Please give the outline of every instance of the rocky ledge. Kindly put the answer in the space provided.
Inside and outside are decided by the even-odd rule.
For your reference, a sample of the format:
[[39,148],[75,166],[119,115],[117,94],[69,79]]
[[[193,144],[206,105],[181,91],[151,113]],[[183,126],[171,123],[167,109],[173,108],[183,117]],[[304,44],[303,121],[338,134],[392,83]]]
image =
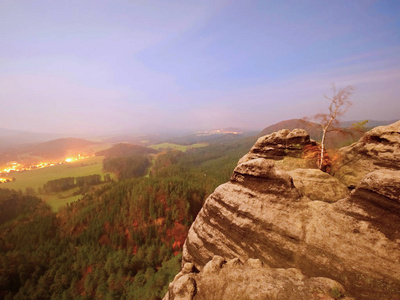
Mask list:
[[295,129],[291,131],[284,129],[259,138],[255,144],[245,156],[241,158],[238,164],[244,163],[251,160],[261,158],[272,160],[283,170],[292,170],[298,168],[312,168],[316,167],[316,161],[313,157],[309,157],[308,153],[317,148],[317,143],[313,140],[311,140],[307,132],[302,129]]
[[346,292],[341,284],[328,278],[318,277],[309,278],[297,269],[292,268],[288,269],[283,269],[271,268],[262,263],[259,259],[249,259],[243,263],[237,258],[226,261],[220,256],[214,256],[212,260],[207,263],[201,272],[196,272],[192,263],[186,263],[181,271],[170,285],[168,293],[163,300],[227,300],[238,299],[255,300],[278,299],[293,300],[306,299],[310,300],[315,299],[322,299],[329,300],[337,299],[350,300],[354,298],[346,297]]
[[340,158],[333,168],[333,175],[349,187],[355,187],[365,175],[375,170],[383,169],[400,170],[400,121],[387,126],[379,126],[366,133],[358,142],[346,147],[340,148],[339,155]]
[[[381,154],[377,160],[385,163],[375,163],[374,168],[364,175],[360,181],[355,182],[355,189],[350,193],[340,180],[318,170],[309,170],[307,164],[301,163],[305,145],[312,143],[302,130],[280,132],[261,138],[247,155],[242,158],[234,171],[230,181],[218,187],[209,197],[192,225],[184,246],[183,263],[192,263],[197,270],[204,270],[204,267],[216,254],[229,260],[236,258],[244,262],[250,259],[258,259],[270,268],[289,269],[296,269],[307,277],[323,277],[332,279],[342,284],[351,295],[357,299],[400,299],[400,171],[396,169],[400,143],[394,143],[395,130],[400,124],[398,122],[386,128],[379,128],[380,135],[394,142],[385,146],[390,148],[393,158],[393,165],[390,160],[390,155]],[[299,161],[295,167],[281,163],[288,157]],[[351,146],[353,150],[352,155],[366,155],[355,153],[356,146]]]

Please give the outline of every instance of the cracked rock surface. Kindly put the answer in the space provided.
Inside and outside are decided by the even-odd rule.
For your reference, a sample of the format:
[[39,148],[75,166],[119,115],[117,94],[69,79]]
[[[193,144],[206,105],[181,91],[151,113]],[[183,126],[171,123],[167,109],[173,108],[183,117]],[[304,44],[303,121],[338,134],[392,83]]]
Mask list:
[[189,271],[194,265],[186,263],[182,272],[177,275],[169,287],[169,291],[163,300],[225,300],[238,299],[249,300],[286,299],[284,300],[313,299],[344,299],[349,300],[354,298],[346,297],[346,292],[341,284],[328,278],[318,277],[314,277],[310,278],[304,275],[297,269],[292,268],[286,269],[271,268],[265,265],[258,259],[249,259],[243,263],[237,258],[226,261],[220,256],[214,256],[204,267],[202,271],[198,273]]
[[[252,149],[239,162],[233,173],[230,181],[218,187],[208,198],[189,231],[183,252],[183,264],[189,263],[202,274],[207,264],[216,255],[228,260],[237,259],[247,266],[250,259],[257,259],[270,269],[277,270],[271,278],[280,278],[293,274],[283,285],[299,287],[294,278],[299,274],[308,280],[321,277],[340,283],[350,295],[357,299],[400,299],[400,169],[398,123],[372,130],[357,143],[341,153],[352,152],[350,157],[344,156],[350,165],[354,162],[351,158],[358,155],[371,160],[372,168],[365,163],[356,177],[351,176],[352,193],[347,188],[349,183],[336,173],[335,177],[314,169],[302,163],[302,152],[305,146],[313,143],[304,130],[282,131],[260,138]],[[199,276],[196,272],[181,281],[191,284],[192,297],[200,297]],[[282,291],[274,287],[275,292],[268,296],[273,298],[245,298],[250,299],[292,299],[279,296]],[[243,278],[243,286],[255,284],[249,275]],[[296,164],[289,166],[281,163],[288,158]],[[180,294],[170,288],[170,296]],[[221,269],[229,270],[229,264],[225,263]],[[242,294],[241,289],[228,288]],[[226,273],[225,280],[234,280]],[[197,299],[225,299],[221,298],[192,298]],[[296,299],[313,299],[305,297]],[[186,298],[169,298],[174,299],[190,299]],[[262,286],[264,281],[257,283]],[[269,285],[276,284],[270,281]]]

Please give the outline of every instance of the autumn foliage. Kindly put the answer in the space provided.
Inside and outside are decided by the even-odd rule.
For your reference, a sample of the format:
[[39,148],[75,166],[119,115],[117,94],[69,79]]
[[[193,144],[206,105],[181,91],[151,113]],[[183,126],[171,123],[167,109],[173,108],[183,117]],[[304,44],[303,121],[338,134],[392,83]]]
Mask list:
[[[184,154],[166,153],[158,155],[160,162],[154,162],[156,167],[149,178],[142,177],[104,183],[96,189],[90,190],[82,199],[67,206],[56,214],[38,198],[11,191],[0,190],[0,299],[162,299],[170,282],[180,269],[181,252],[189,227],[209,193],[213,191],[217,185],[227,181],[237,161],[253,144],[254,140],[244,144],[216,145],[206,149],[191,150]],[[5,214],[3,208],[13,214]]]
[[352,104],[349,99],[352,94],[354,90],[354,87],[350,86],[337,90],[333,84],[332,91],[333,89],[333,94],[331,97],[324,95],[325,99],[329,101],[328,113],[319,113],[312,118],[320,122],[322,133],[322,137],[320,145],[320,153],[318,165],[319,169],[324,170],[325,150],[325,143],[326,137],[329,132],[333,130],[340,131],[341,129],[337,126],[339,122],[339,118],[345,113]]

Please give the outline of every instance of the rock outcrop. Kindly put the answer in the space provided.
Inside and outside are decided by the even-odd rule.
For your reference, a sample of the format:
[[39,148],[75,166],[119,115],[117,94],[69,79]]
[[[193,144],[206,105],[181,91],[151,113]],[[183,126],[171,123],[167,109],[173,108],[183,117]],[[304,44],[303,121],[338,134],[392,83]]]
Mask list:
[[[378,155],[381,169],[364,176],[350,195],[336,179],[327,174],[321,176],[320,171],[292,170],[307,166],[298,163],[293,167],[280,163],[288,157],[300,161],[305,146],[314,143],[300,130],[290,132],[282,131],[259,139],[251,151],[240,160],[229,182],[220,186],[210,195],[191,227],[183,250],[183,263],[192,263],[197,270],[204,270],[204,266],[217,254],[227,259],[238,258],[241,262],[253,258],[258,259],[271,268],[298,269],[307,277],[326,277],[341,283],[351,295],[358,299],[400,299],[400,170],[385,170],[391,165],[390,160],[392,155],[397,162],[400,144],[396,142],[396,133],[384,133],[379,128],[381,138],[391,142],[382,146],[375,144],[374,149],[387,149]],[[337,187],[329,188],[333,184]]]
[[348,188],[337,179],[326,173],[318,169],[296,169],[288,172],[292,177],[294,182],[295,187],[305,196],[312,200],[317,200],[329,202],[335,202],[348,196],[349,192]]
[[259,138],[256,143],[251,149],[249,153],[251,156],[253,153],[253,157],[258,157],[278,159],[282,159],[286,156],[297,157],[301,156],[301,150],[307,145],[316,143],[310,140],[308,133],[304,130],[300,129],[296,129],[292,131],[286,130],[288,129],[284,129],[277,132]]
[[377,127],[366,133],[358,142],[346,147],[340,149],[339,154],[340,159],[333,167],[334,176],[346,185],[350,187],[355,187],[358,182],[367,174],[375,170],[383,169],[400,170],[400,121],[390,125]]
[[293,300],[306,299],[310,300],[315,299],[323,299],[327,300],[340,299],[348,300],[353,299],[345,296],[346,292],[341,284],[328,278],[318,277],[309,278],[301,273],[298,269],[291,268],[287,269],[281,269],[271,268],[265,265],[258,259],[249,259],[243,263],[237,258],[226,261],[221,256],[214,256],[212,260],[207,263],[201,272],[194,272],[193,263],[186,263],[181,271],[170,285],[169,290],[163,300],[227,300],[236,299],[257,300],[278,299]]
[[314,147],[317,147],[317,143],[311,139],[306,131],[302,129],[295,129],[291,131],[284,129],[266,136],[260,137],[251,149],[248,154],[241,158],[238,164],[246,162],[253,159],[260,158],[272,160],[283,170],[291,170],[299,168],[316,168],[316,162],[312,159],[307,159],[306,154],[308,150]]
[[366,222],[371,226],[379,230],[387,239],[398,243],[398,249],[400,249],[400,171],[384,170],[377,170],[366,175],[351,195],[348,200],[349,205],[344,212]]

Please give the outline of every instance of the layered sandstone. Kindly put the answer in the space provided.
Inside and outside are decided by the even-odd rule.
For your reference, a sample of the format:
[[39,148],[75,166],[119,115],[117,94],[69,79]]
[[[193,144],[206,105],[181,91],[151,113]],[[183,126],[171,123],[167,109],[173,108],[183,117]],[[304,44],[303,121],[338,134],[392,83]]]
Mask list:
[[317,200],[329,202],[335,202],[348,196],[349,195],[349,191],[347,187],[337,179],[326,173],[318,169],[297,169],[287,172],[292,176],[294,183],[295,187],[299,190],[301,194],[307,197],[312,200]]
[[201,272],[195,272],[192,263],[186,263],[181,271],[170,285],[169,290],[163,300],[230,300],[235,299],[258,300],[277,299],[293,300],[306,299],[310,300],[322,299],[329,300],[338,299],[349,300],[354,298],[346,297],[346,292],[341,284],[328,278],[318,277],[309,278],[297,269],[292,268],[286,269],[271,268],[265,265],[259,259],[250,259],[242,263],[239,259],[235,258],[226,262],[221,256],[215,256],[212,260],[206,264]]
[[313,159],[308,159],[305,154],[311,149],[316,147],[317,143],[311,139],[306,131],[302,129],[295,129],[291,131],[284,129],[259,138],[255,144],[245,156],[241,158],[238,164],[240,164],[256,158],[262,158],[272,160],[283,170],[291,170],[299,168],[316,168],[316,161]]
[[[377,171],[365,175],[361,181],[356,183],[356,188],[351,194],[332,176],[312,170],[295,170],[308,167],[299,163],[292,167],[281,163],[288,157],[300,161],[305,145],[315,143],[305,136],[304,131],[280,132],[261,138],[247,155],[241,159],[234,171],[230,181],[220,186],[209,197],[192,225],[184,246],[183,261],[192,263],[200,271],[216,254],[228,259],[238,258],[241,262],[253,258],[259,259],[270,268],[299,269],[307,277],[327,277],[340,283],[357,299],[400,299],[400,172],[391,167],[390,156],[380,155],[380,161],[385,161]],[[390,146],[394,166],[397,162],[398,144],[392,142]],[[387,135],[387,139],[394,140],[393,134],[381,132],[381,136]],[[336,188],[328,188],[333,184]]]
[[334,176],[346,185],[350,187],[355,187],[360,180],[367,174],[375,170],[383,169],[396,170],[400,170],[400,121],[390,125],[377,127],[366,133],[358,142],[346,147],[341,148],[339,152],[339,159],[333,167]]

